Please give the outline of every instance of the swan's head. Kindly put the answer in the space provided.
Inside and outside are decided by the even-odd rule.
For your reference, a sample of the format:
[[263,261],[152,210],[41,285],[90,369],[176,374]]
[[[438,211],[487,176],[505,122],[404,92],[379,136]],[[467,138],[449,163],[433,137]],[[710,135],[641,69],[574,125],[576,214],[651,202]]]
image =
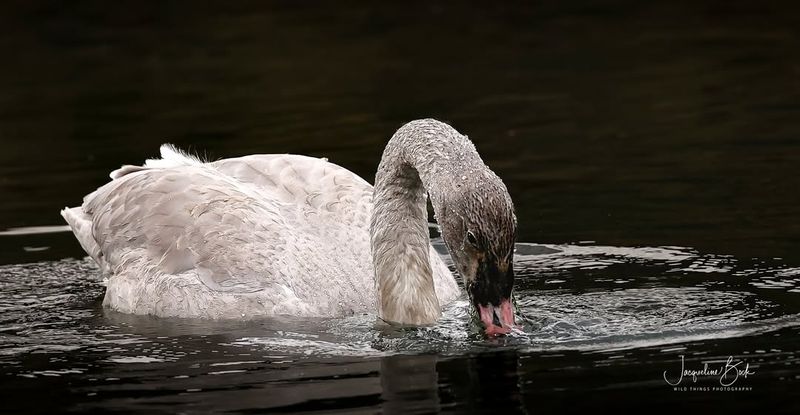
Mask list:
[[443,197],[444,203],[438,216],[443,238],[458,270],[463,279],[472,304],[475,308],[489,336],[509,333],[515,325],[514,310],[511,298],[514,282],[513,258],[517,224],[512,201],[505,186],[499,178],[488,169],[481,177],[462,177],[462,182],[456,184],[456,190]]

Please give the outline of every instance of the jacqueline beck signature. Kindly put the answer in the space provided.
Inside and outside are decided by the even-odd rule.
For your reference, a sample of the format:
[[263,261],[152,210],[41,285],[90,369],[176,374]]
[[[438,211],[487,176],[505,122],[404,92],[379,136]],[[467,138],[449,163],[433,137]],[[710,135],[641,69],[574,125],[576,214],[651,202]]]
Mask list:
[[697,382],[698,377],[718,377],[721,386],[732,386],[740,377],[745,378],[756,373],[750,369],[749,363],[742,361],[733,362],[733,356],[729,356],[726,362],[718,367],[714,368],[709,367],[709,363],[705,363],[703,369],[699,370],[691,370],[685,368],[685,359],[684,355],[680,355],[681,361],[680,374],[676,378],[672,376],[668,377],[667,371],[664,371],[663,376],[664,380],[671,386],[677,386],[681,383],[685,376],[687,377],[691,376],[693,384]]

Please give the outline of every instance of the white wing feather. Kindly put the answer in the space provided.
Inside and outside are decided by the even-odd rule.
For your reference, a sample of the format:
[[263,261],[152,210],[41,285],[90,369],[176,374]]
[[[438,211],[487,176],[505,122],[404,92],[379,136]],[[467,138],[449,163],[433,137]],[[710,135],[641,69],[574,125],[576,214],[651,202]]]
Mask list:
[[[337,316],[357,312],[376,311],[376,296],[369,242],[369,222],[372,206],[372,186],[352,172],[324,160],[296,155],[256,155],[205,163],[167,144],[161,147],[162,159],[147,160],[144,166],[124,166],[110,174],[114,180],[85,197],[83,206],[61,211],[86,251],[110,274],[105,304],[122,312],[190,317],[235,318],[282,314],[302,316]],[[454,278],[436,252],[430,247],[435,286],[441,304],[451,302],[459,293]]]

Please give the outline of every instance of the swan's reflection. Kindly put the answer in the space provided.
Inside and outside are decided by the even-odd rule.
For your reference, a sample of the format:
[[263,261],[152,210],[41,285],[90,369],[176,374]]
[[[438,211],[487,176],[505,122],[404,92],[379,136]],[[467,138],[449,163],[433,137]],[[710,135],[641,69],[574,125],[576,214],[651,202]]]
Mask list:
[[439,358],[435,355],[416,355],[414,356],[392,356],[381,359],[381,397],[383,401],[383,411],[387,414],[403,414],[420,411],[440,411],[440,403],[438,385],[437,362]]
[[505,413],[526,413],[522,401],[518,368],[519,357],[516,351],[499,352],[451,358],[434,355],[392,356],[381,359],[381,397],[383,401],[382,410],[388,414],[400,414],[430,412],[438,412],[445,409],[453,409],[460,413],[481,413],[489,411],[501,411]]

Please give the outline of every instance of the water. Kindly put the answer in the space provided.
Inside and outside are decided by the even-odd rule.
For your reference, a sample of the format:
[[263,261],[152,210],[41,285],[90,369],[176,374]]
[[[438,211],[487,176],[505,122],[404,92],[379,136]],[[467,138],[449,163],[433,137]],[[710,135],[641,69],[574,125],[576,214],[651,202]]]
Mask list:
[[[92,0],[63,6],[53,3],[1,5],[0,126],[0,398],[2,412],[316,412],[358,413],[582,411],[604,406],[651,411],[668,404],[695,410],[700,403],[730,412],[763,410],[796,414],[800,363],[797,338],[800,333],[800,228],[797,221],[800,100],[800,14],[794,4],[592,2],[479,9],[440,4],[302,7],[280,2],[219,6],[149,3],[113,7]],[[520,229],[515,268],[518,276],[517,305],[523,315],[523,331],[503,339],[483,339],[471,325],[465,300],[455,302],[436,327],[401,330],[380,326],[370,314],[338,319],[272,319],[237,323],[163,319],[119,314],[102,308],[103,280],[71,235],[62,231],[58,210],[105,182],[113,168],[153,156],[160,142],[169,141],[214,158],[261,152],[290,152],[325,157],[371,180],[386,139],[404,121],[426,115],[446,120],[473,139],[486,162],[505,180],[515,202]],[[736,380],[739,391],[674,391],[683,355],[685,369],[723,368],[728,358],[753,372]],[[719,376],[707,376],[678,386],[720,387]]]
[[[371,314],[339,319],[299,319],[286,317],[250,322],[214,322],[125,315],[101,308],[103,282],[91,261],[70,259],[2,267],[0,360],[4,373],[4,402],[14,410],[35,408],[45,412],[66,407],[75,410],[160,410],[215,411],[314,411],[319,410],[407,412],[408,408],[450,410],[541,407],[540,397],[564,399],[571,394],[648,392],[647,403],[654,399],[693,402],[704,392],[673,392],[663,379],[663,372],[678,373],[680,355],[699,369],[703,362],[724,362],[729,355],[750,365],[756,373],[734,384],[753,389],[746,392],[705,392],[702,398],[726,402],[731,394],[788,399],[800,377],[796,337],[800,331],[800,310],[792,293],[800,291],[800,268],[787,268],[774,263],[757,266],[726,256],[705,255],[686,248],[625,248],[591,245],[518,245],[521,282],[517,295],[524,330],[506,338],[486,339],[470,326],[468,303],[462,299],[446,308],[443,320],[435,327],[400,330],[379,325]],[[48,403],[28,400],[47,387]]]

